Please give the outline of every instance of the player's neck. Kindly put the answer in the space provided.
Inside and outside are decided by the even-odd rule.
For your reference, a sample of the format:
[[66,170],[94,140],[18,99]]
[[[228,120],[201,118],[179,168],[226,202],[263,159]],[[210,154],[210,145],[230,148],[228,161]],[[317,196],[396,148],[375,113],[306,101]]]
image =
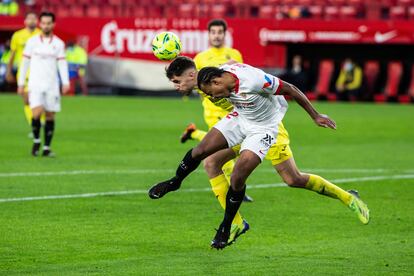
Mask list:
[[43,33],[42,31],[42,36],[45,38],[49,38],[53,37],[53,32],[47,33]]
[[26,31],[27,30],[31,33],[32,33],[36,30],[36,26],[35,28],[26,27]]
[[237,83],[237,79],[232,75],[234,74],[228,73],[227,72],[223,74],[224,80],[226,84],[230,91],[235,91]]

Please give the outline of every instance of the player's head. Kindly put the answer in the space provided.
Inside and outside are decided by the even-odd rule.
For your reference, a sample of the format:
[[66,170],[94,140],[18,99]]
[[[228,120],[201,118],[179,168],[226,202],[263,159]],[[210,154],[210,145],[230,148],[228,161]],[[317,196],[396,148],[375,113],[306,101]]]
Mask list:
[[224,46],[225,40],[225,36],[227,29],[227,22],[222,19],[212,19],[208,24],[208,33],[209,43],[212,47],[219,48]]
[[208,95],[218,98],[229,97],[232,90],[233,82],[232,84],[232,79],[228,77],[224,70],[216,67],[204,67],[198,72],[197,81],[198,86],[202,91]]
[[25,27],[31,30],[33,30],[37,27],[38,21],[36,13],[32,11],[30,11],[26,13],[24,23]]
[[55,23],[55,17],[54,13],[50,12],[42,12],[39,17],[40,23],[40,29],[41,29],[43,34],[48,35],[52,33]]
[[168,79],[173,82],[176,90],[185,95],[189,95],[197,84],[197,72],[195,64],[193,60],[187,57],[183,56],[179,56],[170,63],[166,70],[166,74]]

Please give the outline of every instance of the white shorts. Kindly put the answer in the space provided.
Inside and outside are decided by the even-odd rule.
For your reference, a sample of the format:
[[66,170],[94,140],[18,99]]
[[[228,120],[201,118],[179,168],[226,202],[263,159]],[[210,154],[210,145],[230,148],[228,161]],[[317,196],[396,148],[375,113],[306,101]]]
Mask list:
[[28,97],[29,95],[29,102],[30,108],[33,108],[41,106],[46,110],[44,111],[53,112],[57,112],[61,111],[61,103],[59,90],[51,91],[45,91],[37,90],[39,91],[33,90],[29,90]]
[[220,120],[214,127],[221,132],[227,141],[229,147],[232,147],[241,143],[240,153],[244,150],[249,150],[255,153],[262,161],[272,145],[276,142],[276,138],[278,133],[278,125],[277,123],[267,126],[263,126],[247,122],[240,117],[237,112],[230,112],[227,116]]

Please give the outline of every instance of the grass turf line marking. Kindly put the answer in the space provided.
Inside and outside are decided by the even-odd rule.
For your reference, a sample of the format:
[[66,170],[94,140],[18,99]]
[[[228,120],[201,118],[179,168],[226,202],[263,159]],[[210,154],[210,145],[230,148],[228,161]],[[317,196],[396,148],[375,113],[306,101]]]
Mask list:
[[[129,170],[84,170],[62,171],[55,171],[33,172],[10,172],[0,173],[0,178],[14,177],[18,177],[39,176],[37,177],[46,176],[61,176],[68,175],[109,174],[134,174],[157,173],[168,173],[175,172],[175,170],[169,169],[133,169]],[[375,173],[396,172],[396,170],[384,169],[380,168],[374,169],[355,169],[353,168],[335,169],[306,168],[300,170],[304,172],[327,173]],[[260,169],[255,172],[259,173],[268,172],[275,172],[275,169]],[[414,173],[414,170],[403,170],[400,172],[407,173]],[[196,172],[205,172],[200,170]]]
[[[147,194],[148,190],[144,190],[139,190],[114,191],[104,192],[91,193],[77,194],[57,195],[41,196],[28,197],[12,198],[0,198],[0,203],[11,202],[31,201],[44,200],[62,199],[79,198],[86,198],[104,196],[116,196],[120,195],[141,194]],[[332,180],[333,183],[365,182],[372,181],[381,180],[404,179],[414,179],[414,174],[408,174],[406,175],[377,176],[360,177],[350,178],[345,178]],[[272,184],[263,184],[249,185],[247,189],[258,189],[280,187],[286,187],[287,185],[283,183],[274,183]],[[179,190],[182,192],[207,192],[211,191],[211,188],[193,188]]]

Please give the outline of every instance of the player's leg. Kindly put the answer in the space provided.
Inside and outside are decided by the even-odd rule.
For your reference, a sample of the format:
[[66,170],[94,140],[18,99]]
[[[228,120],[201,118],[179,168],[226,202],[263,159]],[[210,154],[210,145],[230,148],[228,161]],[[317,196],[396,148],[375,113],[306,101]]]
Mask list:
[[154,199],[158,199],[160,198],[169,192],[177,190],[180,186],[182,181],[192,172],[196,169],[203,159],[220,150],[228,147],[227,141],[223,134],[217,129],[213,128],[213,129],[209,131],[203,140],[194,148],[188,151],[182,160],[179,164],[176,171],[176,175],[172,178],[166,181],[159,183],[155,185],[149,190],[149,194],[150,198]]
[[[235,158],[236,154],[233,149],[224,149],[208,157],[204,161],[204,167],[207,173],[212,189],[213,193],[223,209],[227,208],[226,207],[226,196],[229,189],[229,182],[227,178],[223,173],[222,168],[223,164],[232,159]],[[232,222],[229,240],[227,241],[232,244],[239,236],[249,230],[249,224],[244,220],[239,212],[237,212]]]
[[32,121],[32,128],[33,138],[32,155],[34,156],[38,156],[39,154],[40,147],[41,143],[40,135],[41,127],[41,122],[40,118],[42,114],[44,111],[44,109],[42,105],[38,105],[38,106],[32,108],[31,111],[32,116],[33,114]]
[[43,151],[42,156],[49,157],[53,157],[54,155],[50,148],[53,137],[55,126],[55,112],[45,112],[46,116],[46,120],[44,128],[44,140]]
[[366,205],[355,195],[346,191],[325,179],[317,175],[311,174],[301,173],[297,167],[293,157],[280,163],[273,165],[285,183],[291,187],[307,189],[332,198],[338,199],[347,206],[357,213],[360,220],[366,225],[369,221],[369,211]]
[[228,241],[230,234],[231,224],[235,216],[239,209],[244,197],[245,193],[246,187],[245,183],[248,177],[253,171],[261,162],[260,157],[255,153],[249,150],[243,150],[240,155],[236,163],[231,179],[231,184],[226,196],[226,206],[224,218],[217,231],[216,235],[213,240],[211,246],[217,249],[221,249],[228,245]]
[[190,123],[186,128],[180,138],[180,142],[183,143],[184,143],[188,140],[195,140],[200,141],[204,138],[207,133],[206,131],[201,130],[197,129],[196,125],[194,123]]

